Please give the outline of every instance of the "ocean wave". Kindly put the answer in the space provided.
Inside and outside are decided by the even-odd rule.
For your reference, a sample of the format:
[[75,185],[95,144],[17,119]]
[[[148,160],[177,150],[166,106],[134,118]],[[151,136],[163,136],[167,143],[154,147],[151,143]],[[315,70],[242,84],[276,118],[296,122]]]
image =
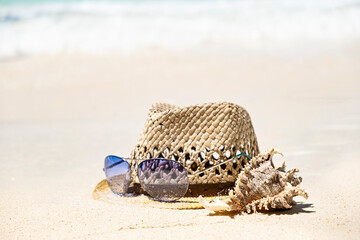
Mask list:
[[7,57],[42,53],[75,52],[106,53],[111,52],[121,53],[156,47],[174,50],[205,45],[210,46],[230,46],[235,49],[266,52],[277,51],[289,51],[335,47],[358,41],[360,37],[360,7],[358,1],[303,1],[299,2],[287,0],[267,1],[237,0],[223,1],[204,1],[122,1],[63,2],[4,5],[0,6],[0,57]]

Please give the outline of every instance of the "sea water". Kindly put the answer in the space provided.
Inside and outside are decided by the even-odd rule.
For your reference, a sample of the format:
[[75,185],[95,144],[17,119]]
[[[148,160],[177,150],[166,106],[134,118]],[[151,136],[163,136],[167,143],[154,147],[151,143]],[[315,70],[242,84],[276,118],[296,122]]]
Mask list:
[[201,47],[208,47],[209,49],[226,48],[232,51],[269,53],[281,51],[287,52],[323,50],[341,48],[350,44],[356,44],[360,39],[360,0],[236,0],[77,0],[0,0],[0,58],[14,57],[35,54],[72,52],[91,53],[127,53],[152,48],[179,50]]

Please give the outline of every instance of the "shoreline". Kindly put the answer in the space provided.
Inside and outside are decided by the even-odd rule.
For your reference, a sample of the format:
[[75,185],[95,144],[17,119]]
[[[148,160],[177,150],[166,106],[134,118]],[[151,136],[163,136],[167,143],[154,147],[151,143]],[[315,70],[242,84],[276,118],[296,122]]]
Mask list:
[[359,39],[355,39],[350,41],[337,44],[319,41],[318,43],[310,42],[306,45],[295,45],[285,48],[280,46],[276,47],[273,46],[266,49],[249,48],[238,44],[224,44],[208,42],[192,46],[174,47],[162,47],[154,45],[126,51],[74,51],[56,51],[48,53],[47,52],[25,53],[15,56],[0,56],[0,64],[24,60],[28,59],[66,57],[76,56],[91,57],[106,57],[129,58],[139,58],[147,56],[185,56],[200,57],[209,56],[232,57],[244,57],[252,59],[267,58],[290,59],[292,60],[297,59],[301,60],[304,59],[315,58],[319,56],[342,57],[347,57],[351,56],[356,58],[360,50]]

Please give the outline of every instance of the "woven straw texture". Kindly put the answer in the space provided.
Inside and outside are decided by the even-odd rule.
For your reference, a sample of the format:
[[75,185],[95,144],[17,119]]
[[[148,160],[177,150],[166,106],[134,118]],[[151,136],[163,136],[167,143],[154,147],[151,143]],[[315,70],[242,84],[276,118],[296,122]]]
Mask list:
[[[194,174],[220,163],[240,153],[247,153],[251,158],[257,155],[259,151],[257,140],[248,112],[243,108],[235,104],[225,102],[223,103],[211,103],[188,106],[183,108],[168,104],[162,103],[157,103],[153,104],[149,112],[143,131],[137,144],[131,153],[131,157],[137,159],[162,158],[171,159],[179,162],[188,170],[189,184],[202,184],[215,183],[234,182],[247,160],[244,156],[208,170],[200,174]],[[132,175],[136,180],[136,161],[131,162],[133,172]]]

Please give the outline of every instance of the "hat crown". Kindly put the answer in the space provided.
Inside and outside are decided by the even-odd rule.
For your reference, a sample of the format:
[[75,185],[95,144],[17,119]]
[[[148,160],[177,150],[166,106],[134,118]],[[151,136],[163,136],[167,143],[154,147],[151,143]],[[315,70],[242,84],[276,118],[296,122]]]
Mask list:
[[[149,111],[147,120],[138,142],[131,153],[131,157],[137,159],[160,158],[172,159],[181,163],[188,170],[189,184],[201,184],[214,183],[235,182],[238,175],[247,161],[246,157],[239,158],[214,168],[210,167],[231,158],[240,153],[247,153],[251,158],[257,155],[259,151],[257,140],[248,112],[241,106],[231,103],[224,102],[222,103],[210,103],[194,105],[186,107],[179,107],[164,103],[154,103]],[[209,168],[209,170],[201,174],[193,174]]]

